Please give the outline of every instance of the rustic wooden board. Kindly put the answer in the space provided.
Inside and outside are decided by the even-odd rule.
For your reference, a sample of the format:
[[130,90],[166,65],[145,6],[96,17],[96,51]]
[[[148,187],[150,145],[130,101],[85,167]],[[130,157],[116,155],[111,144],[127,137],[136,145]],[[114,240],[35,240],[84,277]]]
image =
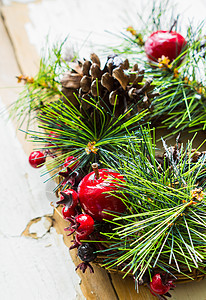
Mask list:
[[1,10],[5,25],[8,31],[11,41],[12,45],[14,49],[18,65],[20,70],[23,75],[31,76],[35,75],[38,70],[39,62],[39,57],[35,48],[29,41],[29,37],[28,36],[25,28],[25,24],[29,22],[28,11],[28,6],[24,4],[19,3],[19,4],[13,2],[12,6],[4,6]]
[[[5,58],[0,60],[0,67],[4,64],[7,59],[9,69],[8,72],[1,72],[0,84],[6,85],[8,81],[12,86],[17,84],[10,80],[10,79],[14,80],[15,75],[20,72],[30,76],[35,75],[38,68],[39,57],[33,45],[30,44],[25,27],[25,23],[29,22],[28,11],[27,5],[14,3],[12,6],[2,8],[2,14],[4,19],[4,23],[10,36],[13,47],[12,49],[11,44],[0,48],[0,54]],[[146,288],[142,287],[140,288],[140,292],[138,295],[134,288],[133,280],[129,278],[122,280],[120,275],[114,274],[110,276],[103,270],[95,267],[95,274],[89,274],[88,271],[83,275],[78,270],[78,273],[81,279],[81,289],[86,299],[107,299],[120,299],[131,300],[135,299],[139,300],[148,299],[155,299]],[[203,282],[180,285],[172,293],[174,300],[184,299],[197,300],[206,300],[206,292],[205,281],[201,281]],[[70,245],[70,239],[66,237],[63,229],[66,225],[64,219],[63,221],[55,211],[54,214],[54,222],[52,225],[59,234],[63,235],[65,243],[67,247]],[[14,99],[17,94],[13,95],[13,91],[11,91],[4,97],[7,103]],[[75,250],[71,251],[71,256],[76,266],[79,262],[79,261]],[[0,22],[0,29],[5,39],[9,40],[4,27]],[[30,151],[27,147],[28,143],[27,143],[21,139],[22,144],[27,153]],[[64,252],[61,247],[60,251],[63,256],[63,261],[65,258],[65,248],[68,254],[68,250],[65,246]],[[3,78],[5,74],[6,73],[7,79]],[[52,250],[58,250],[57,246]],[[72,274],[68,275],[70,271],[66,274],[70,277]],[[33,221],[29,225],[33,225]],[[78,296],[81,297],[81,292]],[[7,53],[7,48],[9,49]]]
[[[28,165],[28,155],[25,154],[24,149],[28,152],[32,145],[26,142],[23,135],[20,139],[22,143],[17,139],[16,130],[11,122],[8,122],[8,115],[0,114],[0,164],[1,168],[0,177],[1,194],[0,201],[0,271],[0,299],[4,300],[17,299],[15,300],[26,299],[47,299],[54,300],[58,299],[67,300],[85,299],[79,286],[80,279],[74,270],[75,266],[69,255],[64,243],[61,235],[58,235],[52,225],[51,219],[42,216],[52,213],[53,210],[49,203],[46,190],[48,187],[43,183],[39,170],[35,170]],[[20,72],[13,49],[4,24],[0,17],[0,34],[2,41],[0,49],[0,109],[4,108],[17,99],[20,90],[15,78]],[[26,225],[32,219],[36,220],[30,224],[29,234],[20,235],[25,229]],[[30,236],[37,237],[34,239]]]
[[[39,59],[34,47],[30,44],[25,30],[23,25],[27,18],[27,5],[18,5],[14,7],[1,7],[0,35],[2,39],[3,43],[1,43],[0,52],[0,95],[1,99],[6,107],[8,108],[18,99],[20,92],[24,89],[23,84],[17,83],[17,76],[23,73],[31,76],[35,75],[38,69]],[[18,131],[19,124],[14,120],[13,120],[16,130],[16,134],[22,145],[25,152],[28,154],[30,153],[33,147],[31,143],[25,143],[25,133]],[[22,130],[26,130],[26,121],[22,128]],[[29,60],[29,53],[34,56],[34,60],[31,55]],[[31,63],[35,61],[35,64]],[[16,35],[17,31],[19,33]],[[26,52],[28,53],[26,56]]]

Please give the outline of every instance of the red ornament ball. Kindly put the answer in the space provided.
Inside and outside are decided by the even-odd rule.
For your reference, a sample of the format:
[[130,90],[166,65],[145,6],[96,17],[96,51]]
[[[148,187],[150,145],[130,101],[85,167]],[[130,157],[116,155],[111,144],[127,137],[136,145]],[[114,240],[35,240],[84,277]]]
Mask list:
[[72,156],[70,156],[65,159],[63,167],[65,167],[63,168],[69,167],[72,171],[76,169],[76,168],[79,163],[79,162],[76,157]]
[[[151,282],[150,283],[151,292],[153,292],[159,295],[163,295],[167,293],[170,289],[172,287],[176,287],[172,284],[172,280],[170,280],[165,283],[163,283],[162,279],[160,274],[155,274],[153,277]],[[164,274],[163,277],[165,276]]]
[[79,238],[83,239],[85,238],[94,231],[94,222],[93,218],[89,215],[85,214],[81,214],[76,217],[75,217],[77,224],[79,224],[78,228],[76,230],[76,234],[77,234]]
[[187,43],[183,36],[178,33],[174,31],[168,32],[170,31],[166,31],[158,30],[160,31],[153,32],[149,37],[145,43],[145,50],[147,57],[151,60],[155,62],[158,62],[158,58],[160,58],[163,56],[167,57],[172,61],[177,58],[180,54],[185,48],[187,44]]
[[31,153],[29,157],[29,161],[30,165],[34,168],[36,168],[40,167],[45,163],[46,159],[43,152],[39,151],[35,151],[31,152]]
[[90,215],[96,220],[101,221],[102,219],[106,219],[110,220],[114,217],[110,215],[103,212],[106,210],[116,213],[123,213],[126,208],[124,204],[120,198],[113,195],[107,193],[111,192],[117,189],[117,185],[120,185],[119,179],[121,182],[125,182],[125,181],[122,175],[112,170],[104,169],[99,169],[98,171],[99,175],[97,180],[97,178],[94,171],[85,176],[80,183],[78,188],[79,200],[82,207],[85,212]]

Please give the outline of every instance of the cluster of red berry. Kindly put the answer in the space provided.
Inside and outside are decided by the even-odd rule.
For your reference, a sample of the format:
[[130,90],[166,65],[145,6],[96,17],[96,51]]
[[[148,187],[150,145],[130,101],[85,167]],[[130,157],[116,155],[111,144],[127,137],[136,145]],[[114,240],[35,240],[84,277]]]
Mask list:
[[[107,219],[111,220],[113,217],[105,212],[108,211],[115,213],[121,213],[125,211],[125,206],[121,199],[110,193],[116,189],[116,185],[120,186],[125,181],[122,175],[115,171],[107,169],[98,169],[98,164],[92,164],[94,171],[90,173],[83,177],[78,185],[77,191],[70,189],[64,190],[61,194],[59,203],[63,204],[63,199],[67,196],[71,196],[73,204],[69,207],[67,209],[63,208],[63,215],[66,217],[70,217],[75,215],[75,208],[78,202],[78,198],[82,209],[89,215],[98,221],[102,221],[103,219]],[[46,158],[43,152],[39,151],[35,151],[30,154],[29,159],[31,166],[35,168],[41,167],[45,162]],[[65,172],[72,176],[72,173],[74,173],[76,168],[79,164],[79,161],[74,156],[70,156],[65,159],[65,161],[63,165],[63,169],[67,168],[71,172]],[[64,172],[59,172],[60,176]]]
[[[121,198],[111,193],[117,189],[117,185],[120,186],[125,182],[123,176],[117,172],[107,169],[98,169],[98,164],[92,164],[93,170],[94,171],[81,178],[77,186],[76,190],[69,188],[60,192],[60,198],[57,204],[63,204],[62,214],[65,219],[70,222],[70,226],[64,229],[71,232],[69,235],[75,233],[75,239],[74,243],[69,249],[78,248],[82,245],[81,239],[82,240],[88,239],[89,235],[94,231],[94,221],[101,221],[105,219],[111,220],[114,216],[108,212],[115,214],[118,213],[122,213],[125,211],[126,207]],[[73,177],[76,172],[76,168],[80,165],[78,159],[72,156],[70,156],[65,159],[63,166],[63,170],[66,169],[66,172],[58,172],[65,177],[66,182],[72,182],[68,180]],[[30,154],[29,161],[32,167],[36,168],[40,167],[44,164],[46,159],[44,153],[40,151],[35,151]],[[85,249],[85,246],[81,249]]]

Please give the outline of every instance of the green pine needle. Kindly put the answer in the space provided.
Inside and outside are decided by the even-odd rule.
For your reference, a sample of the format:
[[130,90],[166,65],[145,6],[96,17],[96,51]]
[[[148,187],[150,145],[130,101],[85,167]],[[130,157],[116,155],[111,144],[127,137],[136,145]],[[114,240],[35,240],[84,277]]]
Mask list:
[[66,104],[61,101],[45,105],[38,117],[40,132],[28,131],[31,140],[37,144],[39,149],[43,149],[50,152],[55,158],[48,161],[46,164],[49,171],[57,169],[55,176],[58,176],[59,168],[62,168],[65,158],[69,156],[75,156],[79,162],[77,169],[83,169],[87,167],[86,171],[88,172],[93,162],[99,162],[100,160],[104,163],[108,163],[115,158],[110,155],[111,152],[118,152],[122,153],[127,150],[128,137],[129,131],[134,133],[130,138],[137,141],[141,139],[141,134],[139,124],[148,113],[146,110],[130,117],[126,117],[132,109],[117,117],[115,115],[115,105],[113,111],[108,110],[98,104],[98,99],[89,98],[91,100],[83,100],[89,102],[94,111],[93,116],[83,114],[67,100],[71,104]]
[[[111,241],[113,241],[108,250],[115,251],[116,259],[114,260],[108,257],[105,261],[104,265],[107,269],[118,267],[125,271],[125,276],[129,273],[138,274],[136,279],[141,279],[146,270],[158,267],[171,272],[175,271],[187,275],[186,269],[190,271],[195,268],[204,272],[206,257],[205,246],[206,248],[206,240],[205,236],[206,228],[206,201],[205,184],[204,180],[206,172],[206,156],[202,155],[196,163],[191,160],[194,153],[191,142],[189,142],[185,151],[181,145],[175,158],[172,154],[172,149],[168,147],[164,142],[165,152],[165,157],[160,165],[156,160],[155,151],[155,147],[152,136],[148,132],[143,129],[143,141],[138,143],[134,141],[130,141],[127,154],[126,156],[118,157],[119,161],[118,171],[125,175],[126,183],[121,191],[127,196],[125,201],[130,208],[125,215],[115,217],[111,222],[113,225],[113,231],[108,233],[101,232]],[[199,199],[197,196],[196,191],[199,191]]]

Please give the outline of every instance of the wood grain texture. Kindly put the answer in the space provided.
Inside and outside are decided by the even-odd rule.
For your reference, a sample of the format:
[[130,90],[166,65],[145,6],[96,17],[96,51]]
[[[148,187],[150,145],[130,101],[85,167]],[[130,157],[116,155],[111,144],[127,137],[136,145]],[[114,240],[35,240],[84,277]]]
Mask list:
[[[99,300],[103,299],[108,300],[117,298],[114,291],[107,273],[106,271],[94,265],[93,264],[94,270],[94,274],[90,274],[88,269],[84,274],[80,271],[77,271],[81,279],[81,288],[83,293],[87,299],[92,300]],[[53,220],[54,218],[54,227],[58,233],[63,235],[65,245],[69,248],[72,244],[71,239],[72,241],[73,237],[68,237],[66,232],[64,230],[65,227],[68,227],[68,222],[62,219],[62,217],[58,213],[58,211],[61,215],[61,208],[59,205],[58,210],[54,210]],[[71,258],[72,256],[73,261],[76,266],[81,262],[77,255],[77,251],[78,250],[74,249],[70,251]]]
[[[10,39],[8,33],[6,25],[4,21],[6,21],[5,16],[4,18],[0,18],[0,35],[4,43],[1,43],[0,52],[0,97],[2,101],[5,106],[5,109],[9,110],[11,105],[18,99],[20,93],[24,88],[23,84],[18,84],[17,81],[16,76],[20,75],[21,73],[14,49]],[[25,142],[25,134],[18,130],[18,126],[17,122],[13,119],[13,124],[15,128],[15,132],[23,147],[24,151],[29,154],[34,146],[30,143]],[[23,131],[27,128],[25,123],[22,127]],[[25,44],[24,48],[27,48],[27,44]],[[4,114],[1,114],[1,117],[4,117]],[[2,7],[0,7],[1,11],[2,13]],[[4,118],[5,120],[8,116]],[[35,70],[32,71],[35,72]]]
[[23,75],[32,76],[36,74],[38,70],[39,62],[39,57],[36,50],[34,46],[30,44],[28,36],[25,28],[25,24],[29,22],[28,11],[28,6],[24,4],[18,3],[13,3],[12,6],[5,6],[1,8],[1,12],[9,35],[14,49],[17,61],[19,68],[23,74]]
[[[10,121],[5,124],[4,120],[0,119],[0,135],[1,139],[0,148],[0,164],[1,168],[0,177],[1,194],[0,201],[0,295],[0,299],[5,300],[24,300],[28,299],[33,300],[41,299],[55,300],[61,298],[62,300],[73,299],[84,299],[79,286],[79,278],[75,271],[75,266],[61,237],[51,225],[53,224],[47,215],[52,213],[52,209],[47,198],[46,187],[40,176],[40,172],[31,168],[28,163],[28,158],[15,135],[15,131]],[[31,219],[37,220],[35,223],[31,222],[26,235],[21,235]]]

